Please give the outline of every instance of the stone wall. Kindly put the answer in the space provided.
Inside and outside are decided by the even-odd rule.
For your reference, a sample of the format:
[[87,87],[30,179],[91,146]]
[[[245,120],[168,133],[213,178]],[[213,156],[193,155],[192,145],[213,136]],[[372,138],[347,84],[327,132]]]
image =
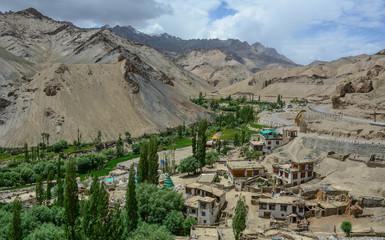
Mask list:
[[385,148],[384,144],[379,144],[359,143],[340,141],[329,139],[324,139],[312,137],[303,137],[303,144],[308,148],[321,150],[327,152],[333,151],[337,153],[345,155],[346,154],[357,154],[357,155],[370,157],[373,154],[385,155]]

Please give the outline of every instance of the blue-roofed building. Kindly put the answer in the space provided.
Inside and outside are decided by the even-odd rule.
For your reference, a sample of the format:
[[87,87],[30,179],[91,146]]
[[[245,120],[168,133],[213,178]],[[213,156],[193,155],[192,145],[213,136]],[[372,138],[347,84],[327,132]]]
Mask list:
[[282,145],[283,143],[283,139],[282,134],[275,130],[266,129],[266,130],[261,131],[260,134],[252,135],[249,147],[250,151],[251,150],[261,151],[265,153],[269,151]]

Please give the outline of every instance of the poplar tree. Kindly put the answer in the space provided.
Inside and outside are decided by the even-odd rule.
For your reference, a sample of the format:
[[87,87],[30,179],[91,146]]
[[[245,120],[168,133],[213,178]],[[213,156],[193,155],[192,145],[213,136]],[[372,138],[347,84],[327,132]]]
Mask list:
[[246,203],[245,196],[243,196],[241,195],[237,202],[236,208],[235,208],[233,220],[232,225],[234,235],[236,240],[240,239],[241,234],[242,232],[246,227],[246,219],[248,212],[248,208],[249,208]]
[[20,212],[21,214],[22,205],[19,199],[17,197],[12,204],[13,215],[11,233],[11,238],[9,239],[16,240],[21,240],[22,238],[21,219]]
[[148,161],[149,145],[148,141],[143,141],[141,145],[140,152],[140,157],[137,170],[138,170],[138,174],[137,172],[138,178],[138,183],[142,183],[146,181],[148,178]]
[[199,163],[201,172],[202,172],[202,169],[205,165],[206,146],[206,136],[207,124],[207,120],[205,119],[199,123],[198,134],[197,154],[197,157],[196,157]]
[[29,156],[28,145],[26,142],[24,145],[24,149],[25,161],[28,162],[29,160]]
[[64,209],[65,207],[64,216],[65,227],[67,239],[72,240],[76,240],[76,221],[79,215],[79,205],[78,192],[78,188],[76,180],[76,167],[74,159],[70,159],[67,164],[66,169],[65,180]]
[[57,180],[56,178],[57,192],[58,197],[57,200],[57,205],[61,207],[63,207],[64,199],[63,191],[64,193],[63,184],[61,168],[61,160],[60,156],[58,159],[57,166]]
[[156,137],[152,137],[150,140],[148,155],[148,174],[147,179],[148,183],[154,184],[158,184],[159,178],[158,174],[159,164],[159,157],[157,153],[158,151],[158,141]]
[[129,232],[130,232],[136,229],[138,222],[139,215],[138,214],[138,206],[136,198],[135,185],[135,176],[136,174],[133,163],[130,168],[129,175],[129,181],[127,186],[126,199],[126,203],[125,207],[127,212],[127,228]]
[[51,198],[52,181],[54,177],[54,173],[53,170],[50,170],[48,176],[47,180],[46,197],[46,205],[49,206]]
[[40,205],[44,202],[45,197],[44,190],[43,181],[43,177],[40,173],[37,177],[36,182],[36,203]]
[[119,138],[117,142],[116,143],[116,152],[117,158],[122,157],[124,154],[123,142],[121,136],[121,134],[119,134]]

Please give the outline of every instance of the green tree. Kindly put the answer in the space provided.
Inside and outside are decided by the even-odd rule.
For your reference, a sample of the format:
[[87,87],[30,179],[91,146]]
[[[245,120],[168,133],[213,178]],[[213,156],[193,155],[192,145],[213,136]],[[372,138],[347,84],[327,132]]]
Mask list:
[[194,156],[192,156],[182,159],[178,167],[178,171],[182,173],[188,173],[188,175],[191,173],[195,173],[199,166],[199,164],[197,160]]
[[198,134],[197,154],[197,158],[201,172],[202,172],[202,169],[205,165],[206,145],[206,141],[207,143],[206,136],[207,124],[207,120],[205,119],[199,123]]
[[343,221],[340,226],[341,230],[343,230],[345,232],[346,236],[350,236],[349,235],[352,229],[352,224],[348,221]]
[[219,154],[217,152],[213,151],[210,151],[206,153],[206,157],[205,161],[207,165],[211,166],[216,162],[219,160]]
[[234,136],[234,146],[239,146],[240,145],[240,141],[238,133],[237,132]]
[[40,174],[37,176],[36,185],[36,203],[40,205],[44,202],[45,196],[44,188],[43,183],[43,178],[42,174]]
[[242,232],[246,227],[246,219],[248,212],[248,207],[246,204],[245,196],[240,195],[239,200],[238,198],[237,204],[235,209],[234,214],[232,225],[234,235],[236,240],[240,239],[241,234]]
[[57,205],[61,207],[63,207],[64,201],[64,190],[62,177],[61,164],[61,157],[59,156],[57,164],[57,176],[56,180],[57,190]]
[[185,219],[183,223],[184,235],[186,236],[190,235],[191,229],[192,226],[197,224],[197,222],[194,218],[190,217],[189,217]]
[[173,240],[174,236],[169,232],[165,226],[160,226],[156,224],[148,224],[144,222],[142,222],[138,227],[132,234],[132,236],[127,239],[132,240],[145,240],[143,239],[150,240]]
[[192,141],[192,153],[195,158],[197,155],[197,138],[195,125],[192,125],[191,131]]
[[150,140],[148,155],[148,174],[147,179],[148,183],[156,184],[157,186],[159,179],[158,173],[159,165],[159,157],[157,153],[158,151],[158,141],[156,137],[152,137]]
[[76,221],[79,215],[79,205],[78,192],[78,188],[76,180],[76,167],[74,159],[70,159],[67,163],[66,169],[65,180],[64,209],[65,207],[65,227],[67,239],[72,240],[76,240]]
[[125,205],[127,213],[127,225],[128,231],[132,231],[137,227],[139,214],[138,216],[138,204],[136,199],[135,184],[135,177],[136,173],[134,168],[134,164],[132,164],[130,168],[129,175],[129,181],[127,185],[126,200],[126,205]]
[[21,220],[21,216],[22,204],[18,198],[16,198],[13,203],[12,205],[13,215],[12,222],[11,235],[11,239],[14,240],[21,240],[22,238]]
[[28,145],[26,142],[24,145],[24,151],[25,161],[28,162],[29,162],[29,154]]
[[163,221],[167,214],[173,210],[180,211],[183,209],[184,199],[183,201],[182,195],[172,190],[164,189],[159,189],[156,185],[152,184],[147,184],[139,184],[136,188],[136,195],[138,206],[138,211],[141,218],[145,221],[152,224],[162,224]]
[[167,215],[163,221],[163,225],[173,234],[176,235],[179,233],[183,226],[184,217],[183,217],[182,213],[174,210],[167,214]]
[[25,167],[22,168],[20,172],[20,177],[23,179],[24,183],[25,184],[33,182],[35,177],[35,172],[30,168],[25,166]]
[[92,184],[90,190],[90,197],[88,201],[84,205],[83,217],[82,226],[83,224],[84,235],[91,239],[107,239],[108,237],[107,235],[109,227],[111,214],[110,216],[109,211],[109,195],[106,190],[104,182],[99,183],[97,175],[96,174],[93,178]]
[[34,229],[25,239],[26,240],[35,240],[39,239],[50,240],[65,239],[65,234],[64,230],[60,227],[56,226],[52,223],[43,223],[43,224]]
[[65,140],[61,140],[59,141],[54,144],[53,145],[52,147],[55,153],[59,153],[63,151],[68,148],[68,142]]
[[52,170],[50,170],[47,178],[47,182],[46,195],[46,202],[48,206],[50,203],[51,197],[52,181],[54,177],[54,171]]
[[181,125],[179,125],[177,129],[177,134],[179,139],[182,139],[183,135],[182,136],[183,132],[183,126]]
[[116,152],[117,158],[122,157],[124,154],[123,142],[121,138],[121,134],[119,134],[119,138],[117,142],[116,143]]
[[138,170],[137,177],[138,175],[138,183],[142,183],[146,181],[148,178],[148,164],[149,146],[149,142],[147,141],[143,141],[140,148],[140,157],[137,170]]
[[125,142],[126,140],[127,144],[131,144],[132,142],[131,138],[131,134],[127,131],[125,133]]

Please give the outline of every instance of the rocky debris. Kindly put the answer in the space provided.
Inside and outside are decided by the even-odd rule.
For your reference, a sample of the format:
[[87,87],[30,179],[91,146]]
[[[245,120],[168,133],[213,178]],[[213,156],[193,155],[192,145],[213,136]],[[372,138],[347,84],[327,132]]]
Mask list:
[[57,81],[53,79],[51,79],[51,80],[45,83],[45,86],[43,90],[47,96],[54,96],[59,92],[62,86],[63,88],[62,84]]
[[0,111],[4,110],[6,108],[12,104],[13,103],[8,100],[3,98],[0,98]]

